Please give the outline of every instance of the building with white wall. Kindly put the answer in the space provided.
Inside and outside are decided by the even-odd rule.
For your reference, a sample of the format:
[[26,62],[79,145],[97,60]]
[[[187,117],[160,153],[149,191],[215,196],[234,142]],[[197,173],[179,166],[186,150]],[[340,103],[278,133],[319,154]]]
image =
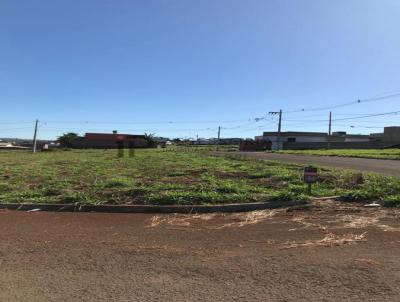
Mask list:
[[264,132],[262,136],[257,136],[255,140],[260,140],[272,142],[272,150],[282,149],[282,145],[286,142],[297,143],[312,143],[310,142],[316,143],[327,142],[327,137],[328,137],[327,133],[315,132],[301,132],[290,131],[286,132],[281,132],[280,136],[279,138],[278,132]]
[[345,132],[333,132],[330,136],[326,133],[320,132],[303,132],[290,131],[286,132],[281,132],[280,137],[278,132],[264,132],[262,136],[255,137],[256,140],[268,141],[272,143],[272,150],[282,149],[284,144],[289,145],[297,144],[305,146],[314,144],[314,146],[319,143],[320,144],[326,143],[327,145],[332,142],[341,143],[353,142],[355,143],[370,142],[371,140],[370,135],[348,134]]

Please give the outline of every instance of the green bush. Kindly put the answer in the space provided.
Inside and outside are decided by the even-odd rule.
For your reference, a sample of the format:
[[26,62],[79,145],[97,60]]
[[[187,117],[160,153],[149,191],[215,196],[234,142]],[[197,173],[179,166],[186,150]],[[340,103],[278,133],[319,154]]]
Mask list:
[[172,205],[176,204],[180,205],[201,204],[231,203],[238,202],[250,202],[255,201],[253,197],[248,194],[230,194],[215,192],[192,192],[170,191],[157,194],[150,194],[145,197],[146,203],[156,204],[161,205]]
[[0,193],[9,192],[13,190],[11,185],[6,183],[0,183]]
[[121,178],[114,178],[104,183],[103,186],[105,188],[119,188],[128,187],[132,185],[132,183],[129,179]]
[[395,195],[397,196],[390,196],[383,199],[382,204],[387,207],[400,207],[400,195]]
[[281,201],[309,201],[310,198],[304,194],[300,193],[296,193],[288,191],[280,191],[282,192],[278,192],[272,195],[268,198],[268,201],[274,202]]
[[75,193],[71,193],[64,195],[61,199],[61,201],[65,203],[79,203],[83,202],[85,203],[89,203],[93,202],[89,196],[84,193],[80,192],[73,192]]
[[55,187],[48,187],[43,190],[43,195],[46,196],[54,196],[61,195],[62,193],[62,192],[59,188]]
[[374,193],[373,193],[366,191],[358,190],[354,190],[356,191],[347,191],[340,196],[340,200],[348,202],[364,202],[369,201],[377,197],[376,196]]

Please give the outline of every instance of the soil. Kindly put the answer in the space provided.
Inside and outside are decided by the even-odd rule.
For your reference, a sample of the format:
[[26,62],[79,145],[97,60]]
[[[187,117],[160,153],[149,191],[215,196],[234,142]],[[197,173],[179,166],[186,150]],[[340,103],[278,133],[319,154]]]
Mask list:
[[304,208],[288,211],[284,209],[235,214],[177,215],[68,213],[17,212],[5,211],[0,212],[0,292],[0,301],[234,301],[400,301],[400,234],[399,211],[343,205],[328,201],[321,201],[310,209]]

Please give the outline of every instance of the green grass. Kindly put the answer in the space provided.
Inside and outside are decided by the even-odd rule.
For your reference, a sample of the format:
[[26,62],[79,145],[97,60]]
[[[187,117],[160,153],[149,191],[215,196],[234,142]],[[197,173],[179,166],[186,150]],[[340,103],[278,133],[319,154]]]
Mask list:
[[[43,152],[35,154],[18,151],[8,151],[0,152],[0,202],[5,203],[23,202],[42,203],[126,204],[213,204],[243,202],[304,201],[308,199],[302,177],[304,168],[298,165],[227,157],[215,157],[202,152],[189,152],[188,151],[152,150],[137,150],[134,157],[117,158],[117,151],[109,150],[86,150]],[[361,174],[343,170],[320,169],[319,181],[313,187],[313,195],[318,197],[338,195],[345,201],[363,202],[373,200],[380,200],[388,205],[395,206],[400,203],[400,178],[388,177],[371,174]]]
[[326,149],[322,150],[289,150],[279,151],[279,153],[292,154],[316,155],[321,156],[329,156],[350,157],[366,158],[385,159],[391,159],[400,160],[400,149],[331,149],[329,150]]

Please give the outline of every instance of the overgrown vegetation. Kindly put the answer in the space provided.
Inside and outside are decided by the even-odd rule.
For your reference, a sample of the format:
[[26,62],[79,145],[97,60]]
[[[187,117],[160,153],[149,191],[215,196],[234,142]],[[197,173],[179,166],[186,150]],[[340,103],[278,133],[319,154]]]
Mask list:
[[[228,157],[215,157],[203,152],[189,152],[151,149],[153,150],[137,150],[134,157],[118,158],[116,150],[80,150],[33,153],[9,151],[0,152],[0,201],[4,203],[21,202],[53,203],[130,204],[209,204],[242,202],[303,201],[308,199],[303,181],[303,167],[297,165]],[[318,182],[313,187],[313,195],[318,197],[339,195],[343,200],[358,202],[380,200],[387,205],[394,206],[400,204],[400,179],[371,174],[363,174],[342,170],[333,170],[321,169]]]
[[316,155],[321,156],[329,156],[350,157],[366,158],[385,159],[391,159],[400,160],[400,149],[332,149],[328,150],[327,148],[323,150],[287,150],[279,151],[279,153],[292,154]]
[[153,148],[157,147],[157,143],[154,138],[154,134],[151,134],[145,133],[145,140],[147,141],[148,145],[148,147]]
[[70,148],[72,145],[73,140],[77,139],[79,137],[77,133],[69,132],[70,133],[66,133],[59,137],[58,138],[58,142],[60,143],[61,147],[68,148]]

